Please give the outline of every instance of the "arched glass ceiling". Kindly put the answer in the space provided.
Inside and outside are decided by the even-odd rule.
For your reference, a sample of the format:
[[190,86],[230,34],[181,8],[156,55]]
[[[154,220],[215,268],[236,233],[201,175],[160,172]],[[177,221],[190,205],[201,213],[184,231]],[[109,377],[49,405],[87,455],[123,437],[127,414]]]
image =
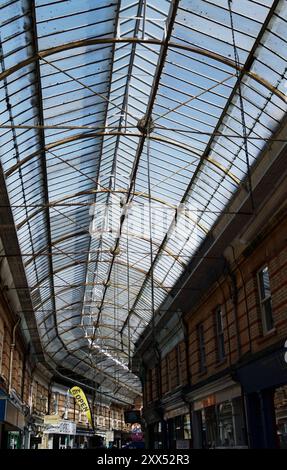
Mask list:
[[[216,0],[90,1],[0,0],[1,34],[0,110],[1,120],[1,159],[41,341],[48,361],[54,367],[61,367],[98,382],[100,391],[130,402],[140,393],[139,381],[128,369],[134,344],[151,320],[154,309],[158,309],[245,177],[278,127],[286,111],[286,1],[244,0],[240,1]],[[140,132],[136,124],[143,115],[154,120],[150,135]],[[150,199],[153,222],[150,232],[148,203]],[[148,182],[148,161],[150,173],[150,188]]]

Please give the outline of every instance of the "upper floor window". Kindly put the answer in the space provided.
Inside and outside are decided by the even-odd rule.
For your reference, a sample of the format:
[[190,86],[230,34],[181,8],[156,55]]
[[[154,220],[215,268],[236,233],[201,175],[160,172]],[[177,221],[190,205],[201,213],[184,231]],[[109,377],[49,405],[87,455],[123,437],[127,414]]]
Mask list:
[[52,402],[52,410],[53,414],[58,414],[59,408],[59,394],[57,393],[53,393]]
[[3,358],[4,342],[4,324],[0,317],[0,376],[2,373],[2,362]]
[[202,372],[206,370],[206,353],[205,348],[204,331],[204,327],[203,323],[202,323],[197,326],[198,350],[199,348],[199,361],[200,371]]
[[222,361],[225,357],[224,333],[223,318],[223,313],[221,307],[220,307],[216,310],[215,315],[215,325],[216,341],[217,353],[218,361]]
[[273,315],[272,310],[272,303],[270,285],[270,281],[268,267],[264,266],[258,273],[259,296],[260,300],[260,305],[262,318],[263,330],[263,334],[273,329],[274,325]]
[[70,406],[70,395],[68,390],[65,397],[64,411],[63,416],[64,419],[68,419]]

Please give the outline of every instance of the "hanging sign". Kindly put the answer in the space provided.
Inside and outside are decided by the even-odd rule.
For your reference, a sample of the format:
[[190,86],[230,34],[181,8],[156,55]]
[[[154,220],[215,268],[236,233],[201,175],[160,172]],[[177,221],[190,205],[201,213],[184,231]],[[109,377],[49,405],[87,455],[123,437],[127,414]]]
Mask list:
[[52,423],[44,424],[44,428],[43,430],[44,434],[58,434],[75,435],[76,433],[76,423],[72,421],[60,420],[58,422]]
[[86,396],[84,392],[80,387],[76,386],[75,386],[70,389],[70,393],[72,394],[79,406],[82,412],[86,413],[86,415],[90,424],[93,429],[93,424],[91,411],[89,403]]

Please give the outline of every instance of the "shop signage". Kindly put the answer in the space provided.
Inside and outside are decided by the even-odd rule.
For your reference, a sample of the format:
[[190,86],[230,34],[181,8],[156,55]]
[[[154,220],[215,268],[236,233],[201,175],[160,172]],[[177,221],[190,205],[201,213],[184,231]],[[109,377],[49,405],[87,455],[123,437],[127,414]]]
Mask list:
[[81,411],[85,413],[92,428],[94,427],[93,425],[93,421],[90,406],[86,396],[84,392],[80,387],[75,386],[70,389],[70,393],[72,394],[81,410]]
[[75,435],[76,433],[76,423],[72,421],[67,421],[63,420],[53,424],[54,423],[46,424],[44,426],[44,433],[47,434],[58,434]]
[[44,423],[45,425],[52,424],[58,424],[60,420],[60,419],[59,415],[45,415],[44,418]]
[[202,408],[205,408],[210,406],[214,406],[216,403],[216,399],[215,395],[211,395],[202,400],[201,404]]
[[183,415],[189,413],[189,408],[186,406],[178,408],[177,408],[173,410],[168,411],[164,414],[164,418],[167,419],[175,418],[175,417]]
[[[4,404],[4,406],[0,407],[0,417],[3,413],[3,421],[4,421],[13,426],[19,429],[23,429],[25,424],[25,419],[23,413],[15,406],[12,402],[8,400],[4,401],[1,400],[1,405]],[[1,407],[2,408],[2,414],[1,412]]]
[[284,348],[285,346],[285,350],[284,359],[287,364],[287,339],[285,342]]

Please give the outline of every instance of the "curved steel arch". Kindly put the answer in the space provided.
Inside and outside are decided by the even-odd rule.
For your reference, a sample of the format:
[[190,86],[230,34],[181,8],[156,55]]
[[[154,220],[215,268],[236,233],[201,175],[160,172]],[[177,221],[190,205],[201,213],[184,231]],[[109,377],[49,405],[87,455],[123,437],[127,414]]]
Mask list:
[[[80,314],[68,317],[65,318],[58,322],[58,326],[62,325],[61,324],[71,320],[78,317],[81,318],[82,316],[81,312]],[[101,323],[97,326],[109,329],[114,330],[114,327],[110,325],[106,324],[103,323],[102,325]],[[71,328],[64,331],[68,331],[67,332],[71,329],[82,328],[85,326],[90,327],[89,325],[84,325],[78,324],[80,325],[75,325],[71,326]],[[50,327],[47,331],[46,329],[46,333],[50,333],[54,328],[55,327]],[[105,313],[105,317],[109,318],[114,319],[112,316],[107,313]],[[127,335],[123,334],[121,336],[127,338]],[[135,344],[130,337],[129,340],[134,344]]]
[[[78,329],[83,329],[83,326],[79,324],[80,325],[75,325],[63,331],[59,331],[59,336],[60,336],[73,330]],[[124,339],[128,342],[124,345],[127,346],[130,342],[134,344],[135,344],[127,335],[123,334],[121,334],[121,338],[126,338]],[[115,332],[115,329],[111,326],[103,324],[100,324],[99,327],[103,327],[104,328],[109,329]],[[54,338],[51,338],[46,344],[45,342],[45,347],[48,347],[54,340]],[[112,338],[108,336],[106,337],[102,337],[97,335],[97,338],[104,339],[112,339]],[[86,335],[84,336],[79,336],[78,339],[84,338],[85,339],[91,337]],[[54,328],[51,327],[47,332],[47,333],[53,331]],[[69,346],[70,342],[65,342],[65,346]],[[64,320],[63,321],[58,323],[59,324],[63,322]],[[125,351],[120,351],[123,352]]]
[[[52,242],[51,246],[53,247],[59,243],[66,240],[89,234],[89,230],[85,231],[83,231],[72,233],[58,239]],[[165,248],[163,251],[167,253],[171,257],[184,267],[188,266],[186,263],[179,259],[180,255],[175,254],[171,249]],[[149,238],[144,236],[145,235],[135,232],[130,233],[123,231],[122,232],[123,235],[132,235],[130,237],[150,242]],[[34,254],[29,260],[24,263],[24,266],[27,267],[31,263],[39,256],[43,255],[47,248],[45,247],[38,252]],[[157,241],[152,240],[153,245],[159,247],[161,243],[155,242]],[[104,253],[109,253],[109,250],[100,250]],[[91,251],[91,253],[97,253],[97,251]],[[63,252],[63,257],[65,254]]]
[[[66,308],[69,312],[71,309],[67,307],[77,306],[75,305],[80,305],[84,302],[81,300],[75,302],[69,303],[56,311],[63,314],[64,314]],[[45,323],[48,318],[54,314],[54,312],[52,311],[42,319],[38,324],[41,326]],[[136,316],[142,321],[147,324],[149,323],[141,317],[135,310],[134,313],[135,317]],[[44,301],[41,305],[36,308],[35,306],[35,310],[36,312],[40,310],[40,307],[45,303]],[[119,304],[112,303],[112,305],[116,305],[119,308],[123,308],[121,309],[126,310],[125,308],[118,305]],[[106,316],[113,319],[113,316],[110,315],[105,313]],[[90,314],[85,315],[81,313],[80,315],[81,317],[85,316],[89,316]],[[105,300],[104,304],[109,303],[111,302]],[[75,318],[78,315],[74,315]],[[145,303],[147,303],[146,300]]]
[[[36,311],[42,309],[43,305],[51,299],[52,297],[56,299],[58,293],[55,294],[55,295],[47,297],[44,301],[37,305],[35,308]],[[85,301],[81,300],[77,300],[79,301],[68,303],[61,308],[56,310],[59,312],[66,310],[64,309],[73,305],[81,304]],[[109,304],[113,305],[122,310],[127,310],[125,307],[125,303],[124,305],[120,305],[114,302],[111,302],[107,300],[103,302],[105,303],[103,304]],[[149,303],[144,299],[142,299],[145,304],[149,306]],[[45,319],[45,320],[43,320],[38,324],[41,325],[49,316],[49,314]],[[89,306],[89,302],[85,302],[85,306]],[[63,299],[59,298],[60,301],[65,302]],[[120,294],[124,292],[125,290],[124,288]],[[90,303],[97,302],[95,301],[91,301]],[[111,288],[114,284],[110,284]],[[69,288],[65,289],[67,291],[68,289]]]
[[[66,356],[65,354],[64,360],[65,360],[70,356],[74,358],[78,361],[76,367],[81,363],[85,364],[90,368],[96,369],[100,375],[105,377],[112,382],[117,384],[119,386],[125,388],[131,392],[132,393],[141,396],[141,392],[137,390],[126,384],[126,382],[122,382],[118,380],[113,376],[106,372],[96,367],[95,365],[88,362],[85,359],[81,358],[74,354],[74,351],[70,351],[65,346],[65,350]],[[61,348],[54,353],[53,352],[53,357],[45,348],[45,352],[44,354],[50,358],[55,364],[59,364],[59,363],[54,357],[56,353],[57,355],[60,350],[61,352]],[[73,369],[70,370],[74,370],[74,367]]]
[[[26,59],[0,73],[0,81],[6,78],[10,75],[24,67],[29,65],[45,57],[65,51],[86,46],[101,44],[131,43],[142,44],[147,44],[163,46],[166,42],[154,39],[143,39],[131,37],[132,38],[118,38],[112,37],[110,38],[105,38],[85,39],[64,44],[41,51],[37,54]],[[244,73],[265,87],[285,102],[286,102],[287,98],[283,93],[262,77],[249,70],[244,70],[243,67],[239,66],[233,61],[219,54],[194,46],[168,41],[168,48],[173,49],[180,49],[207,57],[231,67]]]
[[[79,134],[59,140],[47,146],[45,146],[44,151],[48,151],[52,148],[65,144],[65,143],[87,138],[92,138],[110,136],[136,137],[141,138],[143,134],[130,132],[106,131],[98,131],[100,132],[83,133]],[[202,153],[195,149],[190,148],[190,146],[184,144],[170,139],[151,134],[148,139],[152,140],[167,144],[168,145],[175,146],[189,153],[194,157],[202,158]],[[238,185],[240,181],[233,173],[218,162],[207,156],[204,158],[221,171],[227,175]],[[5,173],[5,177],[9,176],[20,167],[31,159],[38,155],[40,155],[40,151],[36,151],[22,160],[18,162]]]
[[[52,246],[57,245],[55,244],[61,243],[66,240],[76,237],[86,236],[88,232],[88,230],[82,230],[82,231],[71,233],[65,235],[59,238],[54,242],[52,242]],[[26,268],[36,257],[41,255],[41,254],[47,250],[47,248],[46,246],[40,250],[35,254],[26,262],[25,261],[24,265]],[[32,290],[36,287],[34,287],[30,290]]]
[[[92,339],[93,336],[84,334],[84,335],[73,338],[67,341],[65,341],[65,345],[68,347],[75,342],[82,339],[84,340],[88,339]],[[96,339],[106,339],[113,340],[114,338],[107,336],[96,335]],[[122,350],[118,348],[113,348],[118,351],[119,351],[125,355],[126,357],[127,355],[127,353],[126,353]],[[61,332],[61,336],[62,335],[66,333],[70,333],[68,332],[72,330],[77,328],[72,328],[69,330],[67,330],[63,332]],[[79,348],[73,350],[74,352],[78,350],[81,350],[80,346]],[[56,355],[59,350],[58,350],[55,353]],[[49,343],[47,343],[46,346],[47,347]],[[103,346],[103,350],[105,347],[106,346]]]
[[[55,298],[57,298],[57,296],[69,291],[70,290],[79,288],[83,287],[87,287],[87,283],[82,283],[82,285],[78,285],[72,286],[68,285],[68,286],[63,288],[59,291],[55,292]],[[120,294],[125,291],[127,288],[127,286],[115,284],[115,283],[110,282],[109,285],[110,287],[114,287],[120,289],[122,289],[122,292],[120,292]],[[45,304],[52,296],[50,296],[35,308],[37,308],[37,310]],[[96,283],[94,284],[90,283],[92,287],[93,286],[104,286],[103,283]],[[132,287],[128,290],[135,293],[135,291]]]
[[[81,318],[88,317],[91,315],[89,314],[83,314],[80,310],[80,312],[74,315],[72,315],[68,317],[63,318],[62,320],[57,323],[60,324],[68,320],[70,320],[74,318]],[[42,326],[45,322],[52,314],[51,311],[46,317],[39,322],[39,326]],[[110,319],[114,320],[114,316],[107,313],[106,312],[106,317]],[[78,302],[74,302],[69,304],[68,306],[72,306],[81,303],[80,301]],[[55,327],[51,327],[47,330],[45,331],[50,332]],[[58,312],[63,312],[63,310],[59,308]],[[69,312],[74,309],[67,309],[68,313]],[[78,325],[81,326],[83,325]]]
[[[97,370],[99,374],[105,377],[109,380],[121,387],[125,388],[135,395],[141,396],[141,392],[135,389],[128,385],[124,382],[121,382],[107,372],[100,369],[93,364],[92,364],[81,358],[79,362],[79,363],[83,363],[92,368]],[[54,359],[55,354],[59,354],[57,353],[62,349],[60,349],[53,353],[53,356],[45,350],[45,355],[47,355],[51,360],[57,364],[59,364],[57,360]],[[79,357],[77,356],[73,353],[75,351],[70,351],[66,348],[66,355],[64,359],[66,359],[70,356],[74,357],[75,359],[79,360]]]
[[[110,136],[108,135],[115,136],[135,137],[142,138],[142,133],[127,132],[109,131],[110,132],[103,131],[99,131],[101,132],[83,133],[77,134],[73,136],[62,139],[50,144],[45,147],[45,150],[49,150],[65,143],[74,141],[79,139],[83,139],[93,137]],[[184,144],[171,139],[170,139],[153,134],[150,134],[149,137],[150,140],[158,141],[169,145],[174,146],[186,151],[191,154],[194,154],[200,158],[202,157],[202,153],[195,149],[190,148],[190,146]],[[236,176],[222,165],[217,162],[212,158],[206,157],[205,159],[229,176],[236,184],[240,184],[240,179],[236,177]]]
[[[74,338],[67,342],[65,342],[66,351],[70,353],[66,355],[68,356],[70,354],[75,357],[73,353],[77,352],[77,351],[81,350],[81,348],[77,348],[72,350],[71,352],[68,348],[68,346],[69,346],[77,341],[82,338],[82,339],[86,339],[86,337],[84,336],[82,337]],[[54,351],[51,355],[50,353],[50,357],[54,360],[55,355],[59,353],[61,350],[61,348],[60,348],[56,351]],[[99,354],[100,353],[96,350],[95,349],[95,354]],[[105,372],[106,371],[101,371],[101,369],[97,369],[101,372]],[[82,360],[83,362],[87,363],[86,361]],[[46,347],[48,346],[46,345],[45,345]],[[90,366],[92,365],[90,364],[89,364]],[[121,352],[123,352],[122,350]],[[95,365],[94,367],[96,367]],[[112,358],[111,359],[112,361]],[[106,373],[107,375],[107,372]],[[128,386],[127,387],[128,389]]]
[[[43,209],[48,207],[52,208],[57,205],[61,204],[63,201],[67,201],[68,199],[80,197],[85,195],[89,195],[101,193],[118,193],[123,194],[128,193],[129,190],[121,188],[122,189],[111,190],[113,189],[91,189],[67,195],[56,201],[53,201],[45,205],[31,214],[21,222],[17,225],[17,229],[21,228],[22,226],[34,217],[38,215]],[[170,203],[157,197],[151,197],[152,200],[167,206],[177,211],[177,206]],[[141,197],[148,199],[149,197],[146,193],[140,192],[133,192],[134,196]],[[206,235],[208,233],[208,229],[204,227],[202,223],[194,222]],[[217,161],[215,166],[219,168],[226,174],[228,174],[221,166]],[[206,158],[206,160],[214,164],[211,158]],[[187,215],[189,219],[193,220],[191,216]],[[238,178],[232,176],[232,179]],[[89,205],[94,205],[94,202]],[[239,181],[236,182],[239,184]]]
[[[68,265],[62,267],[52,272],[53,275],[63,271],[63,270],[68,269],[74,266],[79,265],[93,263],[96,261],[94,260],[90,260],[92,261],[76,261]],[[44,282],[50,277],[50,273],[46,276],[37,283],[34,287],[35,289],[40,287],[40,285]],[[145,275],[147,274],[147,272],[138,267],[132,266],[129,265],[129,268],[141,273]],[[160,281],[155,280],[156,284],[160,287],[167,292],[169,292],[169,289],[162,285]],[[126,263],[122,262],[116,261],[117,264],[124,266],[128,266]],[[110,263],[110,261],[108,260],[102,260],[101,263]]]

